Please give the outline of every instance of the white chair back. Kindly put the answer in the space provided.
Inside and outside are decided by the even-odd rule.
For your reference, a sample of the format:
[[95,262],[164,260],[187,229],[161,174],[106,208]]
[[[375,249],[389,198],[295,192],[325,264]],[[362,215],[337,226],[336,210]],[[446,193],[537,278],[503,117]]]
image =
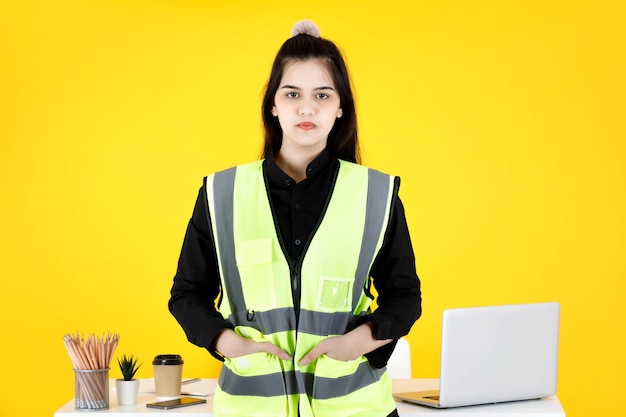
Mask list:
[[397,343],[395,348],[390,358],[386,367],[392,379],[397,379],[412,378],[410,346],[408,341],[404,338],[400,338]]

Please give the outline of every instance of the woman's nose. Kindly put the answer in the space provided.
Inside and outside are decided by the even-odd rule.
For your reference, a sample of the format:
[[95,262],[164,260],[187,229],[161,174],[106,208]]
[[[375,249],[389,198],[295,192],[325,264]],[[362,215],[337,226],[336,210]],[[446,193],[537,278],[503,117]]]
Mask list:
[[310,116],[314,114],[315,112],[313,104],[308,101],[304,101],[299,108],[299,114],[302,116]]

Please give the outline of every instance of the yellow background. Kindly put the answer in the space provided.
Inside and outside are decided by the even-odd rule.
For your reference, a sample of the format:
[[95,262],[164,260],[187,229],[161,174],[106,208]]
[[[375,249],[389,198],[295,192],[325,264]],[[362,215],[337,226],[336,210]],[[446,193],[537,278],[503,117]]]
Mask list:
[[[0,5],[0,254],[2,341],[0,351],[1,416],[49,416],[74,396],[71,363],[62,342],[62,334],[115,331],[122,335],[117,353],[137,353],[145,362],[137,376],[152,377],[151,358],[158,353],[181,353],[185,360],[185,377],[216,377],[219,364],[204,351],[191,345],[165,307],[185,228],[204,174],[257,158],[261,148],[260,99],[273,56],[297,19],[315,19],[325,36],[336,41],[345,52],[356,85],[364,164],[402,176],[401,196],[406,207],[423,288],[424,314],[410,334],[414,377],[438,377],[441,312],[444,308],[558,300],[562,306],[558,395],[569,416],[624,416],[626,383],[624,320],[626,221],[625,6],[623,1],[555,1],[533,0],[422,1],[210,2],[187,0],[1,0]],[[110,377],[120,376],[116,364]]]

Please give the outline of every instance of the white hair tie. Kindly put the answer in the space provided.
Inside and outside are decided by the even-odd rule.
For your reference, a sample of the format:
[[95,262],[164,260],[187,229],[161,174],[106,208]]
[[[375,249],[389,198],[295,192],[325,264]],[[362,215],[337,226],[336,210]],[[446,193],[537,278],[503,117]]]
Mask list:
[[320,31],[317,25],[313,21],[309,20],[302,20],[295,23],[293,27],[291,32],[291,36],[294,37],[301,34],[304,34],[318,38],[320,37]]

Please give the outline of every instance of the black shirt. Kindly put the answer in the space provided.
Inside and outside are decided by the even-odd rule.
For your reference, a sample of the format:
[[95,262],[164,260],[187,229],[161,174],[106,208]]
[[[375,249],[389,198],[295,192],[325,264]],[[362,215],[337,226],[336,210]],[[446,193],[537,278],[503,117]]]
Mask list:
[[[222,329],[231,327],[216,309],[215,302],[220,292],[220,281],[209,223],[205,185],[199,192],[192,217],[188,225],[171,291],[169,308],[184,330],[190,342],[208,349],[214,356],[218,357],[212,347],[214,339]],[[420,283],[415,270],[415,261],[403,207],[400,199],[396,198],[391,219],[380,251],[372,267],[371,275],[378,295],[377,301],[378,309],[356,322],[355,327],[370,319],[377,323],[376,339],[397,339],[407,334],[415,321],[421,314],[421,300]],[[316,225],[329,198],[339,167],[339,160],[324,152],[307,166],[306,179],[297,183],[279,168],[271,156],[262,163],[269,189],[270,201],[276,217],[275,221],[287,255],[294,261],[298,258]],[[394,346],[393,342],[366,355],[371,364],[376,367],[385,366]],[[299,294],[294,294],[294,304],[299,305]]]

